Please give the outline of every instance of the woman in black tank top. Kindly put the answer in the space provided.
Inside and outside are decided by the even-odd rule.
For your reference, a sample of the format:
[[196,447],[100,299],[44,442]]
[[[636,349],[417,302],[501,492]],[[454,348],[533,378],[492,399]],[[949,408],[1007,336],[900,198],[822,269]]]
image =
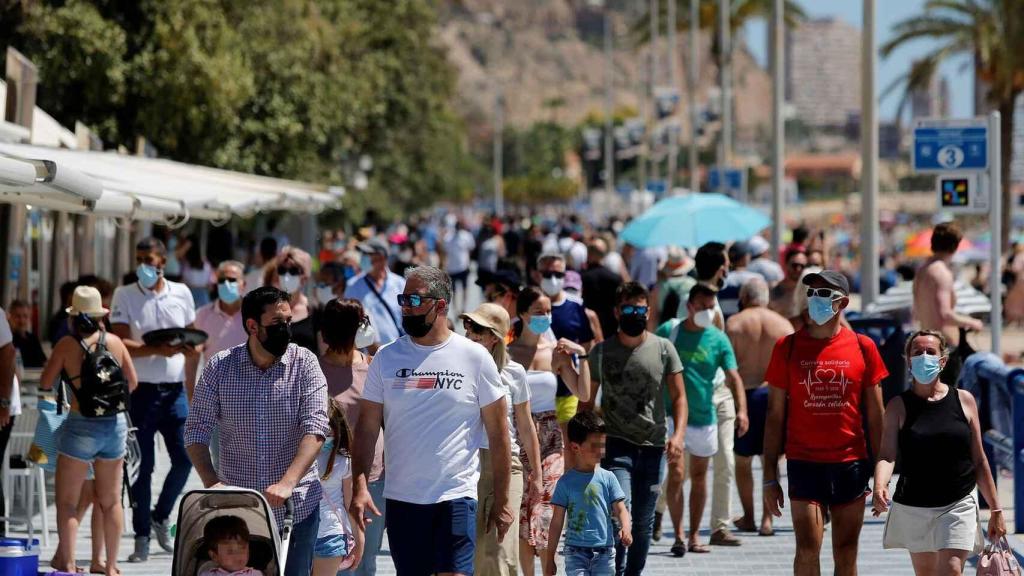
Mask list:
[[[1005,534],[1006,528],[996,489],[982,445],[977,406],[972,395],[941,382],[939,375],[948,358],[945,339],[940,332],[920,331],[909,336],[905,351],[912,378],[912,387],[890,401],[885,416],[881,450],[875,472],[873,506],[875,517],[889,510],[884,539],[884,547],[909,549],[916,574],[935,574],[955,564],[962,569],[968,556],[977,552],[981,542],[974,491],[976,486],[992,506],[988,535],[994,539]],[[898,454],[901,473],[890,505],[889,483],[893,473]]]

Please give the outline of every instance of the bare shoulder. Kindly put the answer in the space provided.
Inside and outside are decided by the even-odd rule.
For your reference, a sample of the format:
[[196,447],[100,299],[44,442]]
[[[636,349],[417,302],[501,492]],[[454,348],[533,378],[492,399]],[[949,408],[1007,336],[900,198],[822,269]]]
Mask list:
[[959,396],[959,399],[965,411],[970,410],[972,414],[977,412],[977,404],[973,394],[966,390],[960,389],[956,389]]
[[887,415],[891,414],[901,418],[905,413],[905,405],[901,396],[896,396],[890,400],[885,409]]

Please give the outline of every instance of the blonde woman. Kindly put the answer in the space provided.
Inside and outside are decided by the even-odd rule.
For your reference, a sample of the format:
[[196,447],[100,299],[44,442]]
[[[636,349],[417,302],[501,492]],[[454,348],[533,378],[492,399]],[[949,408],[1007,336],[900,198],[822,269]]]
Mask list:
[[304,289],[311,276],[311,257],[307,252],[292,246],[286,246],[264,270],[264,285],[277,287],[289,294],[292,313],[291,332],[291,342],[310,350],[319,356],[320,350],[317,334],[316,320]]
[[[987,529],[990,539],[1005,536],[1006,526],[997,491],[982,444],[977,405],[971,394],[942,382],[940,374],[948,359],[947,342],[940,331],[917,331],[908,338],[905,349],[907,364],[912,376],[912,387],[890,401],[885,413],[881,448],[874,475],[873,508],[875,516],[889,511],[882,544],[886,549],[903,548],[909,551],[915,572],[919,576],[938,574],[962,575],[967,557],[981,551],[984,542],[979,528],[978,505],[974,494],[977,487],[992,507]],[[889,485],[898,453],[902,472],[890,503]]]

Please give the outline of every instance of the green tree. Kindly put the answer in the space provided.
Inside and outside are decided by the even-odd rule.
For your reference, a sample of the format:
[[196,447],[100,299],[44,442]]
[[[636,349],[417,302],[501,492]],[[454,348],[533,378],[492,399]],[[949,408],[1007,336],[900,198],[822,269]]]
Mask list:
[[915,62],[908,73],[905,80],[908,91],[927,88],[941,63],[954,56],[965,55],[973,58],[976,82],[984,82],[988,89],[987,100],[992,107],[1000,112],[1001,119],[1002,185],[1002,242],[1004,247],[1008,246],[1012,207],[1010,170],[1013,154],[1014,104],[1024,89],[1024,0],[929,0],[925,5],[925,13],[897,23],[893,28],[893,37],[879,48],[884,58],[903,45],[921,39],[939,40],[939,46],[923,58]]

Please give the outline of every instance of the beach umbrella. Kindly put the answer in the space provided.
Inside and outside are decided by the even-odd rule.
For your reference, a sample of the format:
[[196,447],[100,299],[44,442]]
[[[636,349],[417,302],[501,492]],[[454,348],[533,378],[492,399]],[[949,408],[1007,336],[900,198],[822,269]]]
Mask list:
[[762,212],[740,203],[725,195],[714,193],[699,193],[673,197],[661,200],[625,227],[621,235],[622,240],[637,247],[679,246],[689,248],[696,248],[708,242],[716,241],[724,243],[748,239],[771,225],[771,219]]

